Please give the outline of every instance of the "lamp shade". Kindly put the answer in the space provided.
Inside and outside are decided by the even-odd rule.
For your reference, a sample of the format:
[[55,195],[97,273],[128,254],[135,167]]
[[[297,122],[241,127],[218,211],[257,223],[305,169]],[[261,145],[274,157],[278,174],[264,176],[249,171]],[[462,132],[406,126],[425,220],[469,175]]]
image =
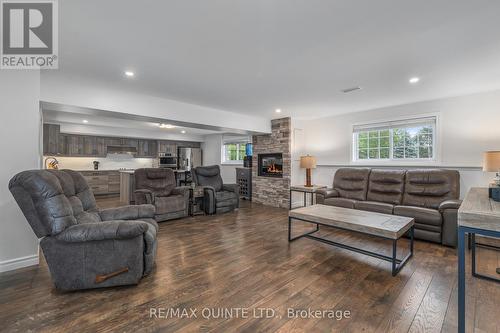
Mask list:
[[498,172],[500,169],[500,151],[488,151],[483,154],[483,171],[488,172]]
[[316,158],[312,156],[306,155],[308,156],[301,156],[300,159],[300,168],[311,169],[316,168]]

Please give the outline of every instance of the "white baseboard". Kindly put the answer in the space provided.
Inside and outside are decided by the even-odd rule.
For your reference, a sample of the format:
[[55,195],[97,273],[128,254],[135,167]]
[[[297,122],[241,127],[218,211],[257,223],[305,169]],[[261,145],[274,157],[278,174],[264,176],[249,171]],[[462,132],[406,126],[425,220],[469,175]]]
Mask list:
[[39,258],[38,254],[34,254],[36,255],[33,255],[17,258],[4,261],[0,262],[0,273],[9,271],[21,268],[36,265],[40,264],[39,263]]

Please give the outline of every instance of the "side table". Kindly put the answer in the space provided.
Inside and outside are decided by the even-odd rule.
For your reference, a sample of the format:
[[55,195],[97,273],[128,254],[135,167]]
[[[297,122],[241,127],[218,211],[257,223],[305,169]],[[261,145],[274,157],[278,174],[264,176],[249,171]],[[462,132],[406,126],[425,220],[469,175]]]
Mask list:
[[191,187],[190,190],[190,198],[189,207],[190,215],[192,216],[199,215],[203,215],[205,214],[203,205],[204,197],[204,187],[200,186],[196,186],[198,187]]
[[466,307],[466,285],[465,254],[466,242],[465,237],[467,233],[472,235],[472,270],[473,276],[479,276],[475,270],[475,235],[482,235],[500,239],[500,202],[493,201],[489,197],[487,188],[471,188],[465,197],[458,212],[458,317],[458,333],[465,333]]
[[289,210],[293,209],[292,208],[292,192],[302,192],[303,194],[303,207],[307,206],[307,194],[310,193],[310,204],[313,205],[314,203],[314,196],[317,190],[327,188],[327,186],[321,185],[314,185],[310,187],[306,187],[305,185],[293,185],[290,187],[289,206]]

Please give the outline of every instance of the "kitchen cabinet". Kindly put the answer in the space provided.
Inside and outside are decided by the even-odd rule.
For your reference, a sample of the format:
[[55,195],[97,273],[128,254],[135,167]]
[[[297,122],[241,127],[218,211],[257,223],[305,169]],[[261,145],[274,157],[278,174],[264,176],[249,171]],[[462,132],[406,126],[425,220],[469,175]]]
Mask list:
[[157,147],[157,143],[155,140],[151,140],[139,139],[138,142],[138,149],[136,157],[157,157],[157,152],[158,154]]
[[114,195],[119,194],[120,190],[120,175],[118,171],[98,170],[93,171],[79,171],[83,176],[89,185],[95,196],[96,195]]
[[121,146],[122,144],[122,140],[123,139],[119,138],[106,137],[105,140],[105,146]]
[[69,154],[73,156],[84,156],[84,138],[83,136],[75,135],[71,135],[69,138]]
[[158,153],[169,153],[173,155],[177,155],[177,145],[175,142],[169,141],[165,141],[162,140],[158,141]]
[[105,143],[105,138],[101,137],[98,137],[97,136],[95,146],[96,144],[96,152],[97,152],[96,156],[100,157],[104,157],[107,155],[107,151]]
[[59,148],[60,125],[50,124],[43,124],[43,153],[46,155],[54,155],[58,154]]
[[43,151],[44,155],[56,155],[73,157],[107,157],[107,146],[124,146],[133,147],[138,150],[134,157],[149,158],[157,158],[158,153],[168,153],[173,155],[177,155],[177,147],[184,147],[199,148],[201,143],[197,142],[139,139],[129,138],[109,137],[105,137],[64,133],[60,133],[60,125],[48,124],[43,124]]

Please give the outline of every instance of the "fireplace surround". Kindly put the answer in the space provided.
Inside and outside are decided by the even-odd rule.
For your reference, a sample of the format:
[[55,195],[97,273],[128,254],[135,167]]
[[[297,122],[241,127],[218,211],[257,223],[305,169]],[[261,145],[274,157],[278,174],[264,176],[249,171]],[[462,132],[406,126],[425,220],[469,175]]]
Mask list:
[[265,154],[258,154],[258,175],[262,177],[266,177],[281,178],[283,177],[283,153],[267,153]]

